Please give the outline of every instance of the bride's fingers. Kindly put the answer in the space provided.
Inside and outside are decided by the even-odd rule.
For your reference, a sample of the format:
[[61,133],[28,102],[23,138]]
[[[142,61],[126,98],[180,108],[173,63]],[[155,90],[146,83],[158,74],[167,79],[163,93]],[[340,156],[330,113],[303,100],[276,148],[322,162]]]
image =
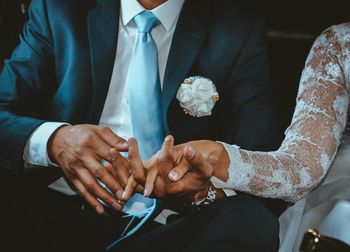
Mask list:
[[151,168],[148,172],[146,179],[145,189],[144,191],[144,195],[145,197],[149,197],[153,192],[154,187],[156,179],[157,179],[158,175],[158,170],[155,168]]
[[189,163],[192,169],[196,170],[204,179],[209,179],[212,175],[214,171],[214,169],[212,165],[204,158],[200,152],[196,151],[193,147],[189,146],[186,146],[184,150],[184,156]]
[[138,145],[136,139],[132,138],[131,137],[128,141],[129,149],[128,153],[130,165],[131,167],[131,173],[136,181],[141,184],[144,185],[145,183],[145,171],[139,152]]

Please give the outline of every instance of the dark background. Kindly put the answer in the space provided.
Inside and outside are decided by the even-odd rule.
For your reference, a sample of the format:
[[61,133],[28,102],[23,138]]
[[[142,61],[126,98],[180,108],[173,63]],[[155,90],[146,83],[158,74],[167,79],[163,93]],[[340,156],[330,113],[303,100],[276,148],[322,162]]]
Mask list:
[[[272,1],[256,0],[245,0],[252,1],[252,6],[256,6],[266,19],[268,44],[270,57],[272,82],[276,93],[282,132],[289,125],[292,114],[294,110],[296,96],[299,80],[304,64],[305,60],[315,38],[325,29],[331,25],[341,23],[350,20],[350,9],[346,4],[349,0],[318,1],[312,0],[297,1],[289,0]],[[27,16],[24,10],[30,1],[10,0],[0,0],[0,69],[2,68],[3,60],[10,56],[11,52],[18,42],[18,37]],[[19,230],[15,230],[16,224],[14,218],[7,218],[7,216],[13,216],[15,209],[11,206],[14,196],[13,192],[19,193],[14,179],[3,174],[0,173],[0,234],[5,232],[11,234],[16,234]],[[7,242],[2,240],[0,235],[0,243]]]
[[[285,129],[289,124],[294,108],[297,89],[302,69],[309,50],[314,40],[323,30],[332,25],[341,23],[350,20],[350,9],[346,4],[347,0],[320,1],[312,0],[306,0],[302,1],[294,0],[245,0],[245,2],[251,2],[252,9],[255,6],[266,19],[268,42],[270,57],[272,82],[277,95],[277,99],[281,120],[281,130]],[[12,50],[18,42],[18,35],[22,29],[22,27],[27,15],[21,13],[21,4],[27,7],[30,0],[0,0],[0,70],[3,63],[3,59],[9,57]]]
[[267,26],[268,45],[270,58],[272,82],[277,95],[279,112],[281,119],[281,126],[283,130],[289,125],[294,109],[296,96],[300,77],[307,56],[313,42],[319,34],[329,26],[350,21],[350,5],[348,0],[317,1],[313,0],[306,0],[302,1],[294,0],[281,0],[277,1],[267,0],[257,0],[258,6],[265,17]]

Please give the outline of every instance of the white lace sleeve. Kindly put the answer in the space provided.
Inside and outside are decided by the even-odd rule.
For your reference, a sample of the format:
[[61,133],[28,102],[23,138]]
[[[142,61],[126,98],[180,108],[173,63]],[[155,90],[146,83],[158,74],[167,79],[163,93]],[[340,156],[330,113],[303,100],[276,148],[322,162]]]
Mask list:
[[215,186],[222,188],[228,188],[263,197],[284,199],[291,202],[295,202],[312,189],[321,181],[327,172],[335,156],[337,149],[341,142],[342,134],[346,125],[349,97],[346,87],[349,81],[350,55],[350,23],[339,26],[334,26],[324,32],[315,42],[307,60],[302,76],[298,94],[296,107],[291,124],[286,131],[284,140],[279,150],[272,152],[257,152],[243,150],[236,146],[224,144],[230,159],[230,164],[228,172],[230,178],[225,182],[221,181],[214,177],[211,179]]

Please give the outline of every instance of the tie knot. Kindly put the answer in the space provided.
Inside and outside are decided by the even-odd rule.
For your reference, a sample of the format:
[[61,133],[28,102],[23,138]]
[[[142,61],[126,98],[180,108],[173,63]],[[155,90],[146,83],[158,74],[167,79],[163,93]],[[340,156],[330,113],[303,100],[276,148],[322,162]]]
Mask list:
[[157,18],[152,12],[147,12],[145,11],[141,13],[134,17],[134,21],[140,33],[141,32],[148,33],[155,27],[160,24],[159,20]]

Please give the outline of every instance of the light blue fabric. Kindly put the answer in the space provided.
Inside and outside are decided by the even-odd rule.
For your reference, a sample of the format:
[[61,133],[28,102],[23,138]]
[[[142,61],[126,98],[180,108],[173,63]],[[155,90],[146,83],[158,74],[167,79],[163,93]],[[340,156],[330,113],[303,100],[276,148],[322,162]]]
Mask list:
[[160,103],[161,92],[158,65],[158,49],[151,35],[150,31],[160,23],[152,12],[143,12],[133,18],[139,31],[131,62],[127,80],[127,84],[129,91],[129,99],[132,127],[134,136],[138,141],[140,154],[143,160],[150,158],[154,153],[160,149],[164,138],[164,131],[162,121],[161,101]]
[[[139,150],[142,160],[148,159],[161,148],[162,143],[165,136],[162,120],[161,101],[160,102],[161,92],[158,63],[158,49],[152,37],[151,32],[153,28],[160,24],[159,20],[156,18],[152,12],[143,12],[134,17],[134,21],[139,31],[130,65],[127,82],[128,92],[133,133],[138,142]],[[127,214],[126,217],[133,217],[131,221],[124,231],[120,239],[109,246],[107,250],[134,233],[150,218],[156,206],[156,200],[152,199],[146,198],[139,194],[135,194],[123,207],[122,212]],[[129,228],[136,219],[142,219],[136,226],[129,231]]]
[[[135,194],[128,202],[124,207],[123,209],[124,214],[126,212],[124,209],[129,210],[131,210],[129,214],[123,217],[132,217],[131,221],[129,223],[124,230],[119,239],[115,241],[106,248],[106,251],[108,251],[115,246],[115,245],[124,240],[128,237],[134,234],[139,229],[149,220],[152,215],[153,212],[156,208],[156,200],[152,199],[146,199],[148,200],[152,200],[147,202],[149,203],[153,203],[148,208],[143,211],[142,215],[140,215],[136,213],[132,210],[131,211],[132,207],[130,208],[128,207],[134,203],[138,203],[143,202],[146,198],[139,194]],[[134,227],[130,230],[129,230],[131,226],[137,219],[141,219],[142,217],[142,220]]]

